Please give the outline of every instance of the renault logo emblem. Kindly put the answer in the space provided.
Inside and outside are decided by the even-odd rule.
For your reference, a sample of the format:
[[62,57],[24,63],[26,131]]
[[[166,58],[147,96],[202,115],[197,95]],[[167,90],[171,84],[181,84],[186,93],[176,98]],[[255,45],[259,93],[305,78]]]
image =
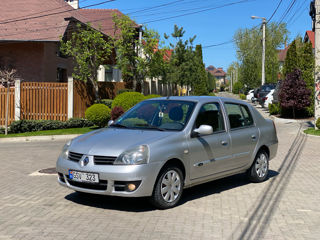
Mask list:
[[86,156],[82,158],[79,163],[80,163],[81,168],[82,167],[86,166],[89,162],[89,158],[90,157]]

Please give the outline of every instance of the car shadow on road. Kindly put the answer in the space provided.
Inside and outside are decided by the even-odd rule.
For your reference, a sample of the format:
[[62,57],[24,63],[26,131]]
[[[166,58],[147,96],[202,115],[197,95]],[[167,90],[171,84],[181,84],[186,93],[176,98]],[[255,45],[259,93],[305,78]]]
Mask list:
[[[75,192],[65,196],[65,199],[74,203],[91,207],[105,209],[122,211],[135,212],[144,212],[157,210],[149,203],[148,198],[144,197],[136,198],[128,198],[100,195],[81,193]],[[179,204],[179,206],[189,201],[198,199],[206,196],[223,192],[228,190],[246,185],[251,183],[247,179],[245,174],[238,174],[233,176],[213,181],[196,186],[185,190]],[[271,170],[269,170],[268,178],[272,178],[278,175],[278,172]]]
[[[253,183],[249,181],[246,175],[247,174],[238,174],[233,176],[232,176],[217,180],[216,180],[199,185],[185,190],[180,202],[181,205],[189,201],[197,199],[208,196],[209,195],[220,193],[225,191],[243,186],[249,184],[253,184]],[[268,179],[272,178],[278,175],[279,174],[278,172],[273,170],[269,170]]]

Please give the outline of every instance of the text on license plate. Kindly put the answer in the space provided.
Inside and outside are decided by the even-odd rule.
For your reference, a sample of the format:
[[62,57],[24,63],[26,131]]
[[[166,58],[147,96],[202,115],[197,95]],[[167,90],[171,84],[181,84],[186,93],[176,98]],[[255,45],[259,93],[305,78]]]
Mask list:
[[69,170],[69,179],[75,181],[80,182],[84,182],[99,183],[99,177],[97,173],[77,172],[79,171],[77,171]]

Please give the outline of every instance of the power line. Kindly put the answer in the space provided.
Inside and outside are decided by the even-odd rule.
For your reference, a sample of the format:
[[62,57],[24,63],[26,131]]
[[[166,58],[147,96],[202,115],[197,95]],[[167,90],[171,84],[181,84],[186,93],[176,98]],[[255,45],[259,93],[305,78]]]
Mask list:
[[176,3],[184,1],[185,0],[179,0],[172,2],[168,3],[155,6],[146,8],[139,10],[127,13],[127,15],[133,14],[135,13],[149,11],[147,10],[158,8],[165,6],[171,5]]
[[279,8],[283,0],[280,0],[276,8],[269,19],[268,18],[267,23],[270,22],[270,21],[273,17]]
[[[9,21],[3,20],[5,21],[0,22],[1,25],[4,24],[12,23],[17,22],[29,20],[34,19],[50,16],[51,16],[63,13],[75,11],[80,10],[78,9],[70,9],[66,10],[58,12],[45,14],[36,16],[23,18],[14,20],[7,20]],[[115,0],[109,0],[98,3],[89,5],[88,5],[82,8],[87,8],[97,6],[110,2],[117,1]],[[50,9],[49,11],[51,11]]]
[[195,14],[212,10],[222,8],[224,7],[238,4],[251,1],[257,1],[255,0],[243,0],[241,1],[235,2],[226,4],[219,6],[205,9],[188,13],[177,15],[169,17],[162,18],[148,21],[141,23],[143,24],[155,22],[166,20],[167,20],[184,16],[192,15]]

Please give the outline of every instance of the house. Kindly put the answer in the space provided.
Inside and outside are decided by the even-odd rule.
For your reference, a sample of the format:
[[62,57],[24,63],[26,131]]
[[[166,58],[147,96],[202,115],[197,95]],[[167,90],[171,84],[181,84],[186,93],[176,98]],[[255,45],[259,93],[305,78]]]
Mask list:
[[314,54],[315,44],[315,33],[312,31],[306,31],[304,38],[304,42],[311,42],[312,44],[313,52]]
[[[66,58],[59,50],[60,38],[71,33],[77,23],[85,24],[90,23],[92,27],[100,31],[106,36],[114,36],[112,17],[113,12],[121,16],[122,13],[115,9],[79,9],[79,0],[17,0],[13,1],[9,0],[1,0],[0,11],[0,64],[4,64],[14,66],[17,70],[21,79],[25,81],[40,82],[66,82],[68,77],[72,75],[73,67],[73,62],[71,58]],[[115,69],[110,58],[100,69],[98,76],[100,81],[121,81],[121,75],[118,69]]]
[[222,84],[226,85],[227,83],[226,76],[226,72],[221,68],[215,68],[215,67],[211,65],[206,68],[206,71],[212,74],[216,79],[216,85],[218,88]]

